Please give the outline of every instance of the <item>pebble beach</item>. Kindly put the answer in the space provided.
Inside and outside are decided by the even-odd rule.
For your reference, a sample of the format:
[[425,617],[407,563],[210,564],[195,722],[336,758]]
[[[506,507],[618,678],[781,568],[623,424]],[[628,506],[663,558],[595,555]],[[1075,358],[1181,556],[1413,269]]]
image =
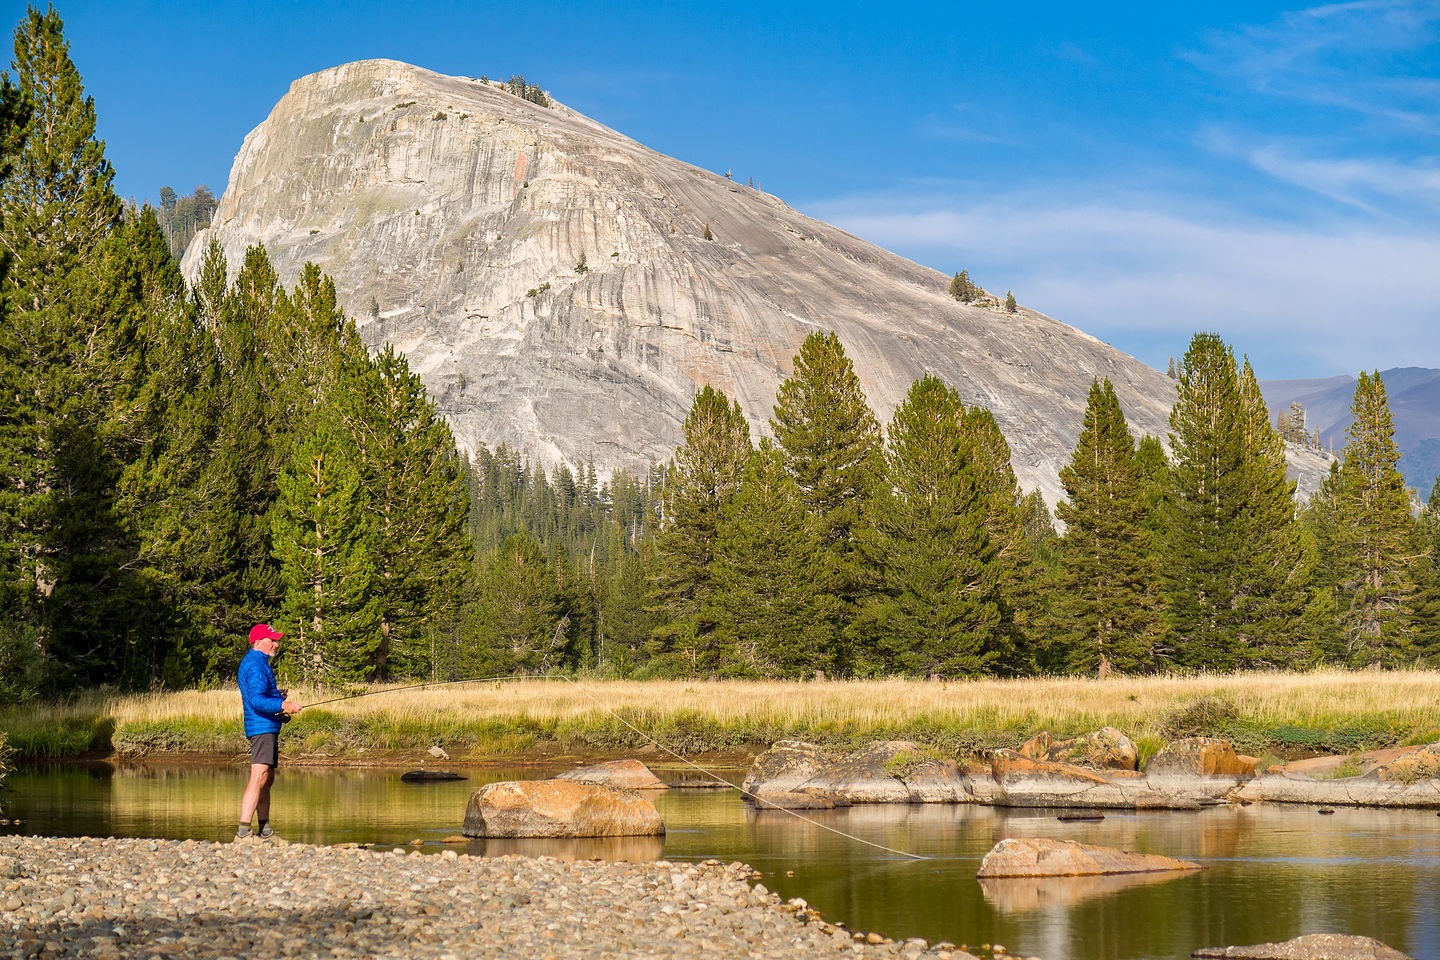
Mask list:
[[547,858],[461,856],[455,852],[384,851],[253,840],[233,842],[0,836],[0,957],[31,958],[359,958],[550,958],[709,957],[713,958],[894,957],[966,960],[972,955],[949,943],[898,942],[832,925],[799,900],[785,901],[752,880],[750,867],[737,863],[567,861]]

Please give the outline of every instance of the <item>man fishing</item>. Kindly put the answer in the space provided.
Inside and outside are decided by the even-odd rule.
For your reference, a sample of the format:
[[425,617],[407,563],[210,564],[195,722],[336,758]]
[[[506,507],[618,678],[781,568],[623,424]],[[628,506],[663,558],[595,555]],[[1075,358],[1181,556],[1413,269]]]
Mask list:
[[253,626],[249,634],[250,650],[241,661],[237,678],[243,701],[244,731],[249,741],[251,757],[250,777],[242,797],[236,840],[252,836],[251,819],[259,815],[254,835],[264,839],[274,835],[269,823],[270,793],[278,763],[278,733],[287,715],[298,713],[302,707],[285,698],[287,692],[278,688],[271,661],[277,652],[283,634],[264,623]]

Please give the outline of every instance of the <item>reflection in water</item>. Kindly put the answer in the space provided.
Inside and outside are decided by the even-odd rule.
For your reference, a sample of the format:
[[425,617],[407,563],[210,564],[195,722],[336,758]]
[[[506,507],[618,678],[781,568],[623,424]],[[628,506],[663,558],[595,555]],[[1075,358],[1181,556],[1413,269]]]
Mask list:
[[984,878],[977,879],[985,900],[1003,914],[1073,906],[1081,901],[1104,896],[1134,887],[1165,882],[1188,876],[1192,871],[1166,871],[1128,874],[1048,877]]
[[[876,850],[777,811],[754,811],[733,791],[669,791],[654,797],[668,827],[666,837],[586,841],[475,841],[461,848],[435,842],[459,832],[470,795],[486,782],[546,777],[559,769],[466,770],[467,782],[402,784],[399,770],[282,768],[274,792],[273,823],[283,838],[318,843],[357,842],[396,847],[422,839],[426,854],[455,848],[479,855],[507,854],[645,859],[746,861],[762,873],[765,885],[786,898],[802,897],[828,918],[893,937],[1004,945],[1014,954],[1064,960],[1169,960],[1205,946],[1283,941],[1305,933],[1334,932],[1372,936],[1422,960],[1440,960],[1440,821],[1432,811],[1341,810],[1321,817],[1311,807],[1218,807],[1197,812],[1107,811],[1103,822],[1059,822],[1054,810],[998,810],[976,805],[875,805],[803,813],[809,820],[929,859],[917,861]],[[231,835],[247,769],[243,758],[234,765],[20,769],[7,776],[6,813],[26,821],[19,831],[54,835],[153,836],[223,840]],[[1073,881],[1043,888],[984,888],[975,877],[981,858],[998,840],[1014,836],[1055,837],[1198,861],[1207,869],[1160,882],[1145,878],[1085,890]]]
[[518,855],[528,857],[550,857],[566,860],[604,860],[642,862],[661,859],[664,851],[664,839],[660,837],[605,837],[601,838],[530,838],[526,839],[494,838],[472,840],[467,849],[469,853],[485,856]]

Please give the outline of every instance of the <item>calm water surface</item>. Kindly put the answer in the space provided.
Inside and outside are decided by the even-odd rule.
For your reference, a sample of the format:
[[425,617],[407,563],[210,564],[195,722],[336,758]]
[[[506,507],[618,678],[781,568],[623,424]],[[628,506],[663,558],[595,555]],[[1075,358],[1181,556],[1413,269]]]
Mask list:
[[[911,861],[859,844],[776,811],[756,813],[741,802],[737,791],[670,791],[655,797],[669,829],[666,838],[595,841],[473,841],[463,849],[477,855],[520,854],[647,859],[745,861],[764,873],[763,883],[786,897],[803,897],[830,920],[900,938],[1003,944],[1013,953],[1055,960],[1117,960],[1188,957],[1198,947],[1283,940],[1306,933],[1333,932],[1369,935],[1424,960],[1440,960],[1440,820],[1433,811],[1338,810],[1334,815],[1262,805],[1191,812],[1107,812],[1102,822],[1060,823],[1052,813],[941,805],[860,807],[806,815],[877,843],[921,854],[931,859]],[[25,821],[0,831],[55,835],[143,836],[224,840],[230,836],[247,769],[237,766],[62,766],[14,770],[6,780],[5,814]],[[469,794],[484,782],[551,776],[555,769],[465,771],[464,782],[410,785],[399,781],[400,770],[282,769],[273,794],[272,823],[286,839],[318,843],[371,842],[387,847],[425,839],[427,852],[443,849],[437,841],[459,832]],[[1197,860],[1206,870],[1165,879],[1128,877],[1035,881],[976,881],[980,857],[1002,838],[1031,836],[1071,839]],[[723,773],[738,783],[739,770]]]

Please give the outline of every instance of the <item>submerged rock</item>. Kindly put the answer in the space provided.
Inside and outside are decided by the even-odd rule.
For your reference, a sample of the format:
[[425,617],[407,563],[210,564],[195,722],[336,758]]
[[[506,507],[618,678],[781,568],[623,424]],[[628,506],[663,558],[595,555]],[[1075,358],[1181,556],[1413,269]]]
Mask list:
[[450,782],[468,779],[461,774],[451,771],[429,770],[413,770],[402,774],[400,779],[404,782],[411,783],[434,782]]
[[470,799],[462,830],[465,836],[491,838],[552,837],[660,836],[666,833],[663,820],[652,802],[636,794],[599,785],[553,779],[540,781],[509,781],[489,784],[476,791]]
[[1237,960],[1413,960],[1412,957],[1369,937],[1329,934],[1314,934],[1299,937],[1279,943],[1267,943],[1245,946],[1215,947],[1197,950],[1190,956],[1207,960],[1225,958]]
[[607,786],[622,789],[645,789],[664,790],[667,786],[643,763],[632,758],[602,762],[581,767],[559,774],[556,779]]
[[1199,870],[1201,865],[1164,856],[1134,853],[1101,846],[1048,838],[1010,838],[1000,841],[983,859],[977,878],[1027,877],[1061,877]]
[[1047,732],[1043,732],[1020,747],[1018,752],[1029,758],[1098,769],[1138,770],[1139,751],[1133,741],[1116,728],[1108,727],[1067,740],[1054,740]]

